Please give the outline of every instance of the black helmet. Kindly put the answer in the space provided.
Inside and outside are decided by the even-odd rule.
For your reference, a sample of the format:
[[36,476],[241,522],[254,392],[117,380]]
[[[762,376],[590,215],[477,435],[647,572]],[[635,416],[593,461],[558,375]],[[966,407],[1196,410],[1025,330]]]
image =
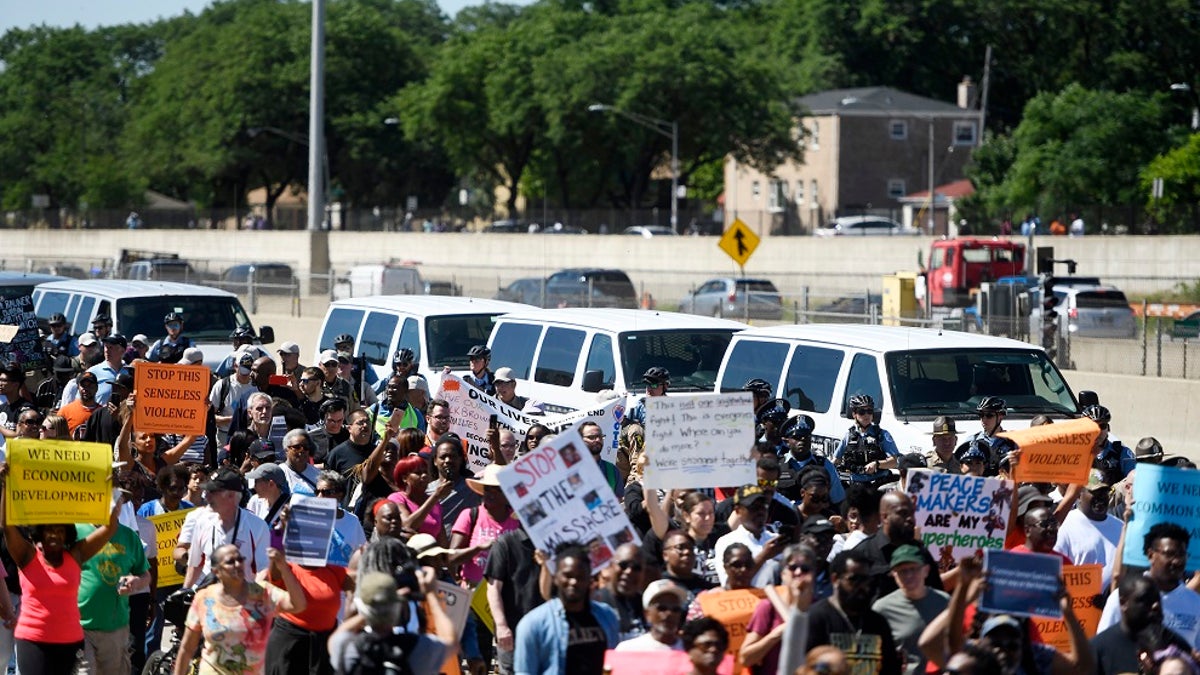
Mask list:
[[479,358],[486,359],[490,358],[491,354],[491,349],[484,345],[476,345],[471,347],[467,354],[469,359]]
[[334,338],[333,343],[335,346],[341,344],[348,343],[353,344],[355,341],[354,337],[349,334],[342,333],[338,335]]
[[759,423],[770,421],[779,429],[787,420],[787,416],[791,409],[790,403],[786,399],[776,398],[766,402],[756,410],[756,421]]
[[875,406],[873,398],[869,395],[865,394],[859,394],[851,397],[848,402],[848,407],[852,413],[857,410],[867,409],[874,412]]
[[177,312],[173,311],[166,314],[164,318],[164,325],[168,323],[175,322],[183,322],[183,316]]
[[743,385],[742,390],[747,392],[758,393],[769,395],[773,392],[772,386],[767,382],[760,378],[755,378],[748,381]]
[[48,324],[55,325],[66,324],[66,318],[64,314],[60,313],[54,313],[49,317]]
[[1082,412],[1083,417],[1090,419],[1098,424],[1108,424],[1111,420],[1111,413],[1107,407],[1098,404],[1085,407]]
[[93,326],[100,325],[105,325],[112,326],[113,322],[111,318],[106,314],[98,314],[93,318],[91,323]]
[[247,325],[241,325],[234,330],[230,335],[230,339],[241,339],[253,341],[256,337],[255,333],[251,327]]
[[976,413],[1004,413],[1007,406],[1005,400],[998,397],[990,396],[986,396],[977,404]]
[[408,348],[399,348],[396,352],[392,360],[393,365],[407,365],[415,362],[415,355],[412,349]]
[[657,386],[669,383],[671,378],[669,372],[666,368],[659,366],[655,366],[648,369],[643,376],[643,382],[649,385]]
[[815,428],[815,421],[808,415],[801,414],[788,418],[779,431],[782,437],[797,440],[810,438]]

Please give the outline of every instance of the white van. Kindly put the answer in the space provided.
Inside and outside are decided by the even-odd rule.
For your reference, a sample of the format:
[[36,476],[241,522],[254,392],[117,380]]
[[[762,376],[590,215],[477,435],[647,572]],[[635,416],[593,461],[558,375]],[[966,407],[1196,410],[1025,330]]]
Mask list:
[[335,300],[382,295],[412,295],[425,293],[425,284],[417,268],[409,265],[381,264],[358,265],[350,269],[345,276],[338,278],[335,283],[333,296]]
[[[213,368],[219,365],[232,350],[230,335],[239,326],[252,326],[250,319],[235,294],[210,287],[170,282],[91,279],[62,281],[41,284],[32,293],[38,320],[46,320],[55,313],[63,313],[75,335],[88,331],[95,316],[105,314],[114,320],[113,332],[122,334],[128,339],[144,333],[152,342],[166,336],[163,319],[169,312],[178,312],[184,316],[184,334],[203,352],[205,364]],[[257,333],[263,345],[275,341],[272,328],[264,325]]]
[[868,393],[875,401],[881,427],[891,433],[902,454],[932,450],[931,421],[941,414],[955,419],[960,441],[981,428],[975,409],[983,396],[999,396],[1007,402],[1008,412],[1002,426],[1009,430],[1026,427],[1032,417],[1042,414],[1059,419],[1076,416],[1079,405],[1059,370],[1041,348],[1019,341],[976,334],[931,329],[841,324],[813,324],[753,328],[735,336],[723,360],[716,391],[739,391],[749,379],[760,378],[775,386],[775,396],[789,400],[794,413],[810,414],[815,422],[814,447],[820,448],[822,440],[830,453],[852,423],[846,410],[849,397]]
[[595,404],[598,392],[608,389],[625,392],[645,390],[641,378],[648,368],[661,365],[671,373],[670,391],[711,391],[716,381],[717,370],[731,338],[748,326],[735,321],[669,312],[600,308],[542,309],[507,314],[498,320],[489,340],[492,369],[512,367],[518,382],[517,394],[542,403],[547,412],[567,412]]
[[320,330],[312,362],[317,362],[320,351],[334,348],[333,339],[339,335],[348,334],[355,337],[355,356],[362,355],[379,378],[387,377],[391,370],[391,358],[400,347],[412,349],[418,360],[420,373],[426,377],[434,393],[444,365],[461,372],[469,367],[467,353],[472,346],[486,344],[497,317],[508,312],[530,309],[529,305],[480,298],[415,295],[384,295],[340,300],[330,304]]

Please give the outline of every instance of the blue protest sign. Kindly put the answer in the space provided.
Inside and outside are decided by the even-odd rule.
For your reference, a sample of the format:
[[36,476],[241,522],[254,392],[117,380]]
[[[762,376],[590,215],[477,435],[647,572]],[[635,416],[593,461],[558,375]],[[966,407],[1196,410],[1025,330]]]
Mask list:
[[984,567],[988,583],[982,595],[980,610],[984,612],[1061,619],[1062,615],[1058,598],[1063,559],[1056,555],[1014,552],[1001,550],[985,549]]
[[1149,562],[1143,550],[1142,542],[1147,531],[1155,524],[1165,522],[1178,524],[1192,533],[1188,554],[1188,569],[1200,569],[1200,533],[1191,525],[1200,515],[1200,472],[1146,463],[1139,463],[1134,477],[1133,488],[1134,514],[1128,525],[1126,534],[1123,561],[1128,566],[1149,567]]
[[337,509],[336,500],[293,494],[291,501],[291,508],[283,538],[284,553],[289,562],[309,566],[322,567],[326,565]]

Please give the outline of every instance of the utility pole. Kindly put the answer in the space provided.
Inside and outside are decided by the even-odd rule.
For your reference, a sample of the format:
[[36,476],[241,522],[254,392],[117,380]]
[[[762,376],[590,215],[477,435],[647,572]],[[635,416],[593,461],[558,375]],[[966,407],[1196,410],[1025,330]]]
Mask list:
[[325,0],[313,0],[312,7],[311,61],[310,78],[310,98],[308,196],[308,231],[323,229],[325,205],[325,189],[322,185],[322,161],[325,143],[323,135],[324,107],[324,84]]

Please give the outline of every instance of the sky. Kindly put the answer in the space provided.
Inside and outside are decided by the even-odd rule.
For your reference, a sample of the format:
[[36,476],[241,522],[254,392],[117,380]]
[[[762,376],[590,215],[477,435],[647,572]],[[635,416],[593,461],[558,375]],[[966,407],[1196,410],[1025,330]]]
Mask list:
[[[180,15],[187,11],[197,15],[213,0],[0,0],[0,35],[12,28],[26,28],[37,25],[45,24],[55,27],[69,27],[77,23],[89,29],[101,26],[150,22],[160,18],[168,18]],[[481,0],[437,0],[443,12],[451,18],[461,9],[466,6],[481,4]]]

